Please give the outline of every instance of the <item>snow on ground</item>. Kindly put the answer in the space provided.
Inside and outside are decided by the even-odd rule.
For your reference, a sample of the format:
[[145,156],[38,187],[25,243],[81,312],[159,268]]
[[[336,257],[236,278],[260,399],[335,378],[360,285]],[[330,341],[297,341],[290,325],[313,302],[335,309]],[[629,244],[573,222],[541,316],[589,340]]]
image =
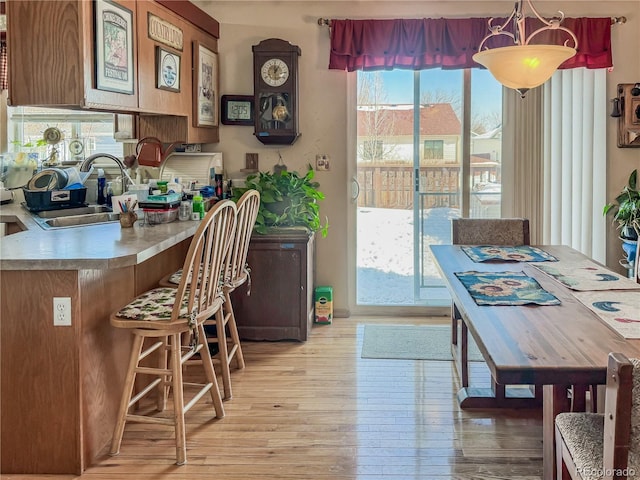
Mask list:
[[[413,211],[409,210],[374,208],[359,208],[357,220],[358,230],[357,287],[358,304],[397,305],[414,305],[414,228]],[[431,285],[439,282],[439,274],[432,260],[428,244],[446,244],[451,242],[450,229],[450,220],[458,215],[458,210],[447,208],[435,208],[425,210],[420,231],[422,236],[423,244],[424,267],[423,282]],[[422,248],[418,243],[417,248]]]

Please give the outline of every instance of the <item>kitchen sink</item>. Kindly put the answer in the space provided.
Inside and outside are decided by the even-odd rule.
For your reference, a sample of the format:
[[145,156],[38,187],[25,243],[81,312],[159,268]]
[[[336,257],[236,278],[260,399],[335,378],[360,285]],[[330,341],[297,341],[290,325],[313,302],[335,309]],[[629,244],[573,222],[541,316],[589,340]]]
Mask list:
[[90,205],[82,207],[61,209],[38,212],[33,215],[34,220],[44,229],[53,229],[75,227],[119,221],[119,213],[113,213],[110,207],[102,205]]
[[102,223],[114,222],[119,220],[119,213],[106,212],[102,213],[97,213],[81,215],[57,217],[45,220],[42,224],[46,225],[45,228],[60,228],[80,226]]
[[38,217],[47,219],[52,218],[75,216],[102,213],[107,213],[113,211],[110,207],[103,205],[87,205],[89,206],[71,208],[43,211],[36,213]]

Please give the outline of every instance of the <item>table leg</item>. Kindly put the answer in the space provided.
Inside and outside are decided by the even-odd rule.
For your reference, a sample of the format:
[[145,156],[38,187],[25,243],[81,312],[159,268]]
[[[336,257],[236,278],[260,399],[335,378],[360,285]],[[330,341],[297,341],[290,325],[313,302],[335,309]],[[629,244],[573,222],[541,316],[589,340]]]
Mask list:
[[520,389],[511,389],[507,392],[505,386],[499,384],[492,380],[491,388],[470,387],[469,382],[468,340],[469,336],[468,327],[465,321],[461,319],[461,329],[459,339],[457,333],[455,339],[457,343],[453,343],[453,337],[451,346],[455,365],[462,387],[456,395],[461,408],[489,409],[496,408],[538,408],[541,404],[540,386],[534,388],[533,396],[528,392],[524,392]]
[[458,322],[461,318],[460,314],[455,304],[456,303],[452,303],[451,309],[452,329],[452,344],[453,346],[457,345],[457,328]]
[[555,438],[555,417],[562,412],[570,411],[571,406],[571,402],[567,395],[567,390],[571,385],[544,385],[543,390],[543,479],[556,479],[556,461]]
[[463,387],[468,387],[469,385],[468,341],[468,328],[465,322],[463,320],[461,323],[461,349],[460,353],[461,371],[461,383]]

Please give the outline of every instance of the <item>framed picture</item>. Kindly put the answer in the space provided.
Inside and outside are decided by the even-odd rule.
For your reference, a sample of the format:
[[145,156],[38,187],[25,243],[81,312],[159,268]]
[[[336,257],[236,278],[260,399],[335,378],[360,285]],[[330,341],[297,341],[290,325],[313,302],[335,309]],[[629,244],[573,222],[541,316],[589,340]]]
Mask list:
[[180,92],[180,86],[181,66],[180,62],[181,58],[179,54],[173,53],[157,45],[156,50],[156,63],[157,79],[156,86],[157,88],[176,92]]
[[223,95],[221,98],[221,123],[228,125],[239,125],[254,126],[254,97],[246,95]]
[[134,94],[134,54],[133,31],[133,16],[132,11],[109,0],[97,0],[94,4],[95,40],[96,89],[128,94]]
[[199,127],[214,127],[218,126],[218,103],[217,99],[218,79],[218,58],[217,54],[197,41],[193,41],[193,53],[194,57],[193,62],[194,67],[193,88],[193,102],[194,126]]

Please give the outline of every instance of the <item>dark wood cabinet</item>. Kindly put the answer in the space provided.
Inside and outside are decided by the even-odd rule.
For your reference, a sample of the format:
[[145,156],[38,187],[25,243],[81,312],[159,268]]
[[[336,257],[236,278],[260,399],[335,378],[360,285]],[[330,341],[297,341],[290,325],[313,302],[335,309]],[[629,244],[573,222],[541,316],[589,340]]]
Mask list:
[[292,233],[286,230],[283,234],[253,235],[248,254],[248,262],[251,269],[251,282],[250,295],[247,296],[247,282],[233,293],[232,300],[240,338],[250,340],[293,340],[306,341],[310,333],[314,315],[313,292],[314,264],[314,234],[298,231]]

